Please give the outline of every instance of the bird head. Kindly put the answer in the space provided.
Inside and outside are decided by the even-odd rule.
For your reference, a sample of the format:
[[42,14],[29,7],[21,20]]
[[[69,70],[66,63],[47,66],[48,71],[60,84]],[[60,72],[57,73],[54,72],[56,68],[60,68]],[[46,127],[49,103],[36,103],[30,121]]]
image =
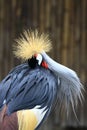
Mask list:
[[35,54],[35,55],[31,57],[33,58],[28,59],[29,68],[30,66],[33,70],[36,66],[41,66],[47,69],[48,67],[48,65],[45,60],[44,60],[42,55],[40,54]]
[[42,62],[42,56],[39,54],[32,56],[32,58],[28,59],[28,61],[29,67],[33,69],[38,65],[40,66]]
[[39,34],[37,30],[33,32],[28,30],[29,31],[25,31],[21,36],[19,39],[17,39],[13,47],[13,51],[16,57],[22,59],[20,60],[25,61],[27,60],[29,65],[31,68],[35,68],[38,65],[43,67],[47,69],[48,67],[48,66],[42,55],[42,53],[43,51],[48,52],[50,51],[51,47],[51,42],[48,37],[48,35],[47,35],[43,33],[44,34]]

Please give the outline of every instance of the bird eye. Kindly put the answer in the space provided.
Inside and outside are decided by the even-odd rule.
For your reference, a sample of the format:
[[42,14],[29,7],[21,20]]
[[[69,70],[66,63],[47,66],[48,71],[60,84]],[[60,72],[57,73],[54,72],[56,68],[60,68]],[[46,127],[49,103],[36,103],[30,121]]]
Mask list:
[[37,54],[36,58],[38,62],[39,65],[41,65],[42,61],[42,55],[41,54]]

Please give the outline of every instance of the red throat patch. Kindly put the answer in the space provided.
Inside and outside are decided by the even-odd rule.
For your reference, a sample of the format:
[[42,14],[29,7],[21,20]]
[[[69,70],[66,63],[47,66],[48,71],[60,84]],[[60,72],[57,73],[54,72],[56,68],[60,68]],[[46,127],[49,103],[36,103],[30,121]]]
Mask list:
[[41,65],[43,67],[47,69],[48,69],[48,65],[44,60]]

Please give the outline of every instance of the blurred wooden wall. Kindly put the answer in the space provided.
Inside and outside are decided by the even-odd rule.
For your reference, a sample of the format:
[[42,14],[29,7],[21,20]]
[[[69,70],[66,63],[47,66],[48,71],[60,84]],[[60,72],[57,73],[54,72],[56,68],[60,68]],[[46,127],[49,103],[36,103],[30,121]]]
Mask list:
[[[10,71],[11,68],[20,63],[19,61],[15,59],[12,53],[12,45],[14,41],[24,29],[28,29],[30,28],[34,29],[37,28],[42,32],[48,32],[53,42],[53,49],[51,53],[50,52],[51,57],[55,59],[57,61],[75,70],[78,74],[82,81],[84,85],[86,90],[87,80],[87,27],[87,0],[0,0],[0,80],[4,78],[6,74]],[[75,118],[71,112],[67,121],[66,118],[60,118],[59,120],[57,109],[50,115],[50,117],[47,122],[43,125],[42,130],[54,130],[52,129],[58,130],[62,124],[62,126],[67,126],[69,126],[67,125],[76,126],[87,126],[87,105],[86,101],[84,101],[83,106],[79,106],[77,114],[80,121],[80,124],[78,124]],[[87,97],[86,92],[85,94],[84,93],[86,99]],[[65,115],[64,113],[63,116]]]

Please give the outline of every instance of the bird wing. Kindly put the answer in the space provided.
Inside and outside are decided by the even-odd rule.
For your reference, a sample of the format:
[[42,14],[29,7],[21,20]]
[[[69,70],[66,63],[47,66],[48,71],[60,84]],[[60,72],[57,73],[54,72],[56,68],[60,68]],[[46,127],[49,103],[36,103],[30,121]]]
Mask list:
[[[26,68],[26,64],[21,64],[23,65],[20,65],[16,67],[12,70],[11,71],[1,82],[0,85],[0,108],[4,107],[3,106],[7,101],[6,100],[9,96],[10,95],[13,88],[16,89],[16,86],[15,85],[18,81],[19,80],[20,82],[21,76],[22,73],[24,73],[24,71]],[[20,72],[23,67],[23,71],[22,72],[20,75]]]
[[[19,66],[14,69],[8,74],[7,78],[6,78],[1,82],[0,89],[0,94],[2,91],[2,94],[0,96],[0,101],[1,99],[0,106],[2,106],[4,102],[4,100],[8,107],[7,113],[10,114],[16,111],[24,109],[31,109],[38,105],[42,108],[45,107],[50,110],[55,100],[55,96],[57,95],[57,89],[56,85],[57,83],[56,79],[54,75],[51,71],[45,69],[39,66],[37,66],[37,68],[33,70],[30,69],[27,63]],[[7,83],[7,87],[6,85]]]

